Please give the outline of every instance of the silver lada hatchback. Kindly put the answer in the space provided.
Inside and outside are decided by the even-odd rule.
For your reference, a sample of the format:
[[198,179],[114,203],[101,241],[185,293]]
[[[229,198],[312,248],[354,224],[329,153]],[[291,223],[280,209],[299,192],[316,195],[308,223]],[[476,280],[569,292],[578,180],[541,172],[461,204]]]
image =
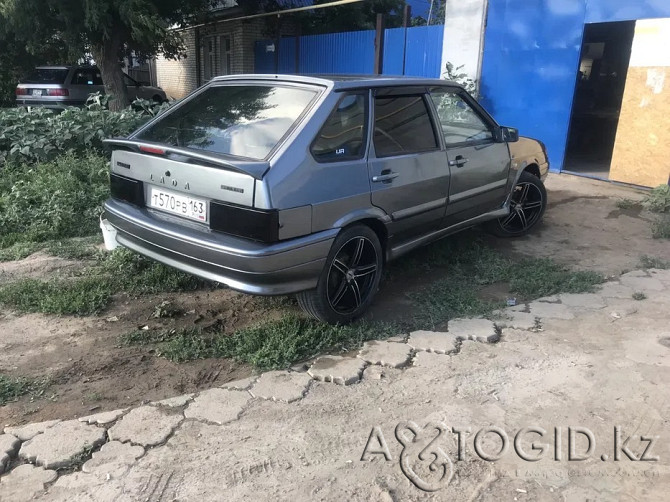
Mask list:
[[117,243],[168,265],[243,292],[260,295],[297,294],[301,306],[312,316],[329,323],[346,323],[366,311],[378,289],[384,265],[419,246],[483,222],[497,235],[516,236],[524,234],[540,221],[548,199],[542,182],[549,168],[543,143],[519,136],[515,129],[500,126],[459,84],[433,79],[350,76],[307,77],[293,76],[243,75],[216,78],[126,138],[107,140],[113,151],[111,166],[111,199],[104,204],[105,217],[115,229]]

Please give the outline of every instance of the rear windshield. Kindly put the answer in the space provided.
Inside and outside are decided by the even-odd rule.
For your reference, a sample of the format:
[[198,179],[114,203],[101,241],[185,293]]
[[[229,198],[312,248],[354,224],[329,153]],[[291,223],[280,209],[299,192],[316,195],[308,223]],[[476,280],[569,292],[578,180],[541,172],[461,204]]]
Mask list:
[[21,80],[21,83],[28,84],[62,84],[65,82],[69,69],[43,68],[36,68],[29,73],[25,78]]
[[288,87],[255,85],[225,85],[212,87],[187,102],[139,134],[134,138],[169,145],[256,159],[264,159],[275,146],[279,143],[317,94],[315,90]]

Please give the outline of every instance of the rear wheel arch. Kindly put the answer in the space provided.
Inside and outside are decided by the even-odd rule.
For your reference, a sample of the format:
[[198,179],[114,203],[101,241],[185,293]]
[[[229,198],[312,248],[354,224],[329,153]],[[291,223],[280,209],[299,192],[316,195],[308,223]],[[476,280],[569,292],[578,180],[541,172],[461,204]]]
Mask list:
[[539,165],[536,163],[529,163],[524,169],[525,172],[530,172],[528,173],[532,174],[538,178],[541,178],[541,175]]

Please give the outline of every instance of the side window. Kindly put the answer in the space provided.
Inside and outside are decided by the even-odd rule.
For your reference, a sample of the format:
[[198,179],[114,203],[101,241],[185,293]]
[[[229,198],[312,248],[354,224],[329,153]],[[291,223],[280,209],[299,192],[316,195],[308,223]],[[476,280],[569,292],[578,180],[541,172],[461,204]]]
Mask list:
[[348,94],[341,98],[317,135],[311,147],[311,151],[316,160],[320,162],[332,162],[362,158],[365,152],[367,134],[366,129],[367,117],[366,94]]
[[480,141],[493,139],[493,133],[490,127],[464,99],[457,93],[444,89],[432,91],[431,97],[436,107],[444,135],[446,144],[449,145]]
[[101,75],[99,70],[95,69],[77,69],[72,79],[72,85],[103,85]]
[[384,157],[433,150],[438,148],[438,142],[423,95],[415,95],[413,96],[402,96],[380,97],[375,98],[374,143],[377,157]]

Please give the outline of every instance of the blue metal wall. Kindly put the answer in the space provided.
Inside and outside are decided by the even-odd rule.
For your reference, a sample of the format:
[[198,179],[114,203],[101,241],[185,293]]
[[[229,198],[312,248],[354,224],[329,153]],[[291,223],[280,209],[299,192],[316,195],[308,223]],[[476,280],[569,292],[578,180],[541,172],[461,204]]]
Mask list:
[[481,80],[482,102],[499,122],[505,125],[518,127],[521,134],[535,137],[547,144],[552,170],[560,170],[563,164],[584,28],[585,23],[621,21],[649,18],[670,17],[670,0],[489,0],[488,14]]
[[[374,50],[375,30],[307,36],[300,37],[299,56],[299,74],[336,74],[340,73],[357,74],[371,74],[374,70]],[[403,57],[405,57],[405,74],[415,76],[439,77],[441,73],[441,58],[443,34],[443,26],[428,26],[422,27],[386,29],[385,34],[383,73],[390,75],[403,75]],[[275,73],[275,42],[271,40],[263,40],[255,43],[255,73]],[[278,73],[296,73],[296,38],[283,38],[280,43]],[[405,54],[405,39],[407,43],[407,49]]]

